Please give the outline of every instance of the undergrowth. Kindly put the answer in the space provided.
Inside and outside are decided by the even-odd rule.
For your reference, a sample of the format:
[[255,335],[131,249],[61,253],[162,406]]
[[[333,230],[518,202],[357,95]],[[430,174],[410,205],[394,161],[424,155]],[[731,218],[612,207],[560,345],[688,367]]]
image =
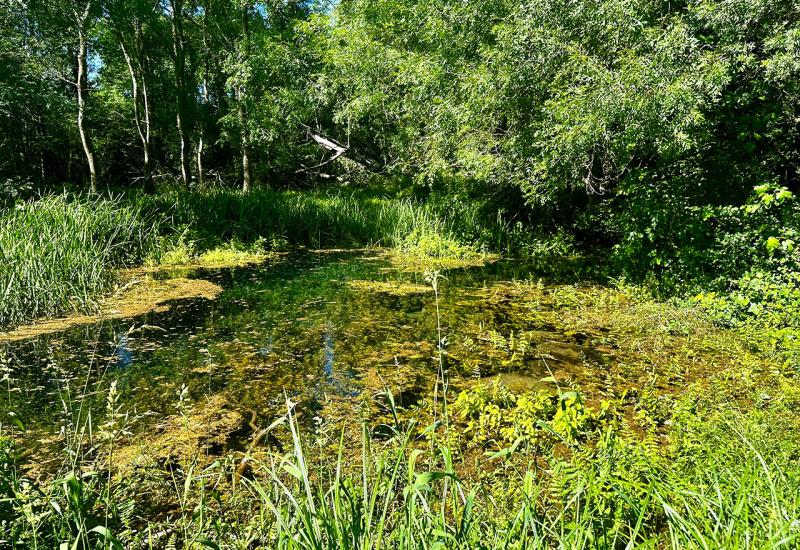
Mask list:
[[[364,410],[377,405],[379,417],[349,415],[344,425],[305,421],[303,407],[286,399],[286,413],[258,433],[266,448],[251,447],[210,459],[199,452],[133,468],[118,468],[120,449],[130,438],[131,416],[118,405],[118,388],[112,383],[102,418],[93,417],[77,402],[66,402],[65,453],[58,475],[49,483],[28,477],[24,454],[15,442],[25,426],[0,421],[0,526],[9,547],[123,548],[127,547],[320,549],[325,548],[510,548],[641,549],[800,548],[800,443],[797,416],[800,392],[792,375],[748,363],[723,369],[687,383],[665,411],[643,393],[624,391],[593,401],[575,384],[540,389],[515,392],[498,383],[474,383],[455,391],[449,386],[447,339],[437,312],[436,384],[418,404],[399,408],[390,389],[364,396]],[[566,289],[558,302],[578,320],[591,313],[586,301],[597,300],[602,308],[619,309],[608,297]],[[184,387],[178,394],[174,423],[190,440],[196,413],[208,407],[206,401],[191,402]],[[672,317],[667,310],[653,310],[646,322],[660,324]],[[440,275],[427,276],[438,308]],[[672,324],[662,333],[691,335],[691,330]],[[620,295],[618,300],[633,301],[633,295]]]
[[[468,433],[460,420],[445,418],[429,426],[395,408],[390,391],[381,396],[396,420],[380,427],[354,421],[348,429],[361,430],[360,453],[334,443],[334,454],[323,451],[337,434],[303,434],[294,404],[267,430],[285,442],[282,450],[222,459],[205,466],[196,459],[118,477],[110,473],[115,441],[123,437],[124,420],[119,412],[92,434],[87,423],[74,432],[79,459],[67,458],[59,478],[47,485],[27,480],[19,467],[19,453],[8,438],[0,439],[0,506],[5,543],[10,546],[104,548],[132,547],[325,549],[329,548],[797,548],[800,537],[800,480],[792,422],[777,408],[768,413],[742,413],[729,406],[687,415],[685,410],[700,396],[690,391],[682,402],[670,433],[671,447],[662,448],[651,435],[643,439],[618,422],[598,422],[588,431],[580,419],[564,420],[571,407],[562,396],[536,414],[539,424],[527,429],[537,437],[480,454],[447,442],[447,432]],[[158,494],[177,503],[166,516],[152,500]],[[574,424],[576,440],[556,426]]]
[[244,244],[252,243],[260,239],[271,245],[283,246],[288,245],[318,248],[341,247],[396,247],[423,255],[438,257],[467,255],[490,245],[488,236],[484,242],[477,230],[482,228],[494,237],[502,234],[502,228],[471,217],[451,216],[436,210],[415,199],[376,196],[364,192],[282,191],[260,188],[245,194],[234,190],[217,189],[204,192],[167,192],[152,198],[141,199],[151,208],[169,217],[174,227],[186,229],[192,241],[202,248],[209,248],[235,239]]

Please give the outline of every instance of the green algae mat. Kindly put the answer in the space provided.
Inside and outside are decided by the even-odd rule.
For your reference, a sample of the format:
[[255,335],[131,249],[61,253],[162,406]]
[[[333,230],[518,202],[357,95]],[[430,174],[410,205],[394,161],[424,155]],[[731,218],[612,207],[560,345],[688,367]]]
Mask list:
[[[68,444],[70,429],[89,416],[98,424],[109,414],[109,393],[113,391],[114,407],[126,415],[126,444],[117,457],[121,463],[145,456],[163,461],[199,453],[207,460],[269,444],[256,434],[282,413],[286,397],[292,399],[305,426],[336,425],[358,416],[377,423],[385,412],[375,396],[388,388],[401,409],[427,411],[439,370],[445,369],[453,395],[477,386],[499,385],[513,394],[580,391],[587,411],[599,411],[616,402],[614,414],[627,417],[634,427],[668,422],[671,403],[690,384],[702,384],[720,370],[742,372],[764,362],[747,349],[738,334],[715,329],[689,311],[658,304],[629,292],[592,285],[541,281],[531,266],[513,260],[440,272],[438,300],[443,353],[439,364],[436,299],[427,273],[406,267],[378,251],[297,252],[269,265],[196,271],[189,276],[211,281],[225,290],[215,298],[175,300],[169,309],[127,319],[115,319],[2,345],[1,351],[8,387],[1,406],[4,416],[11,414],[25,429],[14,436],[45,471],[53,450]],[[513,407],[496,424],[492,438],[465,413],[462,437],[469,446],[498,450],[521,436],[508,426]],[[468,412],[469,394],[458,405]]]

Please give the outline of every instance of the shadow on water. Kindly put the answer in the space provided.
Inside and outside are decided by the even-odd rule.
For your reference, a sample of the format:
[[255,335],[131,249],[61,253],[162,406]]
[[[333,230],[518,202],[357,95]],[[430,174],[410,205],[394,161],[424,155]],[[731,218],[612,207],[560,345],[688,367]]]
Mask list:
[[[115,381],[122,408],[130,414],[134,430],[146,434],[158,420],[176,413],[182,390],[196,404],[211,396],[245,419],[267,419],[281,412],[286,395],[299,404],[307,420],[320,412],[331,399],[354,403],[388,383],[402,405],[411,405],[429,390],[435,371],[436,320],[433,293],[371,292],[354,288],[348,281],[379,281],[397,285],[425,285],[424,275],[395,269],[379,254],[358,252],[324,253],[300,252],[272,265],[191,273],[221,285],[225,290],[217,300],[187,300],[175,304],[169,311],[85,326],[0,347],[6,390],[1,407],[4,418],[12,411],[26,428],[25,442],[31,450],[59,443],[59,434],[91,411],[94,421],[102,420],[110,384]],[[449,271],[442,285],[441,308],[443,327],[451,343],[447,360],[453,376],[464,381],[498,376],[510,385],[533,387],[552,369],[547,360],[568,374],[601,362],[602,357],[532,318],[509,315],[507,300],[486,300],[493,283],[531,277],[531,266],[505,260],[485,267]],[[496,353],[476,352],[475,346],[522,331],[529,331],[548,352],[535,355],[510,353],[507,342],[489,342]],[[237,437],[247,437],[251,431],[242,429]]]

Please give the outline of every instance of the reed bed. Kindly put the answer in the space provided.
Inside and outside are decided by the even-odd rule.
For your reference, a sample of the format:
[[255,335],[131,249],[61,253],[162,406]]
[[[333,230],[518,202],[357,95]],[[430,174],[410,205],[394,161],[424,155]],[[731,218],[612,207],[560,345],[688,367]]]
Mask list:
[[144,211],[141,205],[113,198],[109,199],[77,197],[65,194],[45,197],[35,201],[20,203],[0,213],[0,327],[22,323],[38,317],[54,316],[74,311],[91,309],[97,298],[113,284],[115,267],[139,264],[157,246],[159,223]]
[[190,238],[197,253],[233,243],[243,243],[249,251],[253,243],[263,243],[267,246],[350,247],[388,246],[432,256],[463,255],[473,252],[473,243],[453,237],[459,219],[442,217],[420,202],[410,199],[371,198],[362,194],[278,191],[259,189],[247,194],[231,190],[199,192],[170,191],[154,197],[90,197],[66,194],[49,196],[17,204],[0,212],[0,329],[24,323],[39,318],[91,310],[100,296],[113,284],[117,267],[139,265],[146,261],[158,263],[173,248],[181,246]]
[[[414,236],[471,246],[483,245],[479,229],[485,231],[486,226],[475,212],[453,214],[436,210],[419,200],[410,198],[389,198],[371,195],[365,192],[283,191],[261,188],[245,194],[234,190],[219,189],[202,192],[168,192],[144,201],[170,219],[175,227],[189,227],[197,239],[211,241],[237,239],[247,242],[259,239],[281,239],[291,244],[317,248],[332,247],[401,246]],[[493,232],[500,232],[502,228],[492,226]]]

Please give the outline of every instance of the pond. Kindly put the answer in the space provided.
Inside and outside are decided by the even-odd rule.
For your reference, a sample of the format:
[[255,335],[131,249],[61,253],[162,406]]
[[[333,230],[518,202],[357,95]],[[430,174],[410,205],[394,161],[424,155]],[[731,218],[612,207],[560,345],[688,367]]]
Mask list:
[[[295,252],[265,265],[243,268],[194,271],[191,276],[211,280],[225,289],[216,300],[185,300],[174,303],[169,310],[129,319],[111,320],[0,346],[3,375],[2,415],[8,420],[10,413],[24,429],[20,436],[28,453],[44,464],[78,431],[91,422],[99,426],[112,409],[126,416],[127,429],[135,435],[164,429],[164,421],[190,406],[207,410],[209,424],[218,423],[214,453],[244,447],[258,428],[267,425],[284,410],[286,397],[297,403],[302,418],[310,424],[331,415],[353,415],[358,403],[389,386],[398,405],[411,406],[430,393],[437,371],[437,300],[426,274],[394,266],[383,252],[333,251],[327,252]],[[496,284],[533,278],[533,268],[521,262],[506,260],[477,267],[448,270],[439,282],[438,313],[446,351],[445,362],[456,387],[472,380],[499,377],[510,386],[529,388],[544,385],[543,377],[573,378],[602,365],[606,359],[578,334],[564,335],[535,314],[537,304],[527,304],[526,315],[519,314],[518,303],[494,289]]]

